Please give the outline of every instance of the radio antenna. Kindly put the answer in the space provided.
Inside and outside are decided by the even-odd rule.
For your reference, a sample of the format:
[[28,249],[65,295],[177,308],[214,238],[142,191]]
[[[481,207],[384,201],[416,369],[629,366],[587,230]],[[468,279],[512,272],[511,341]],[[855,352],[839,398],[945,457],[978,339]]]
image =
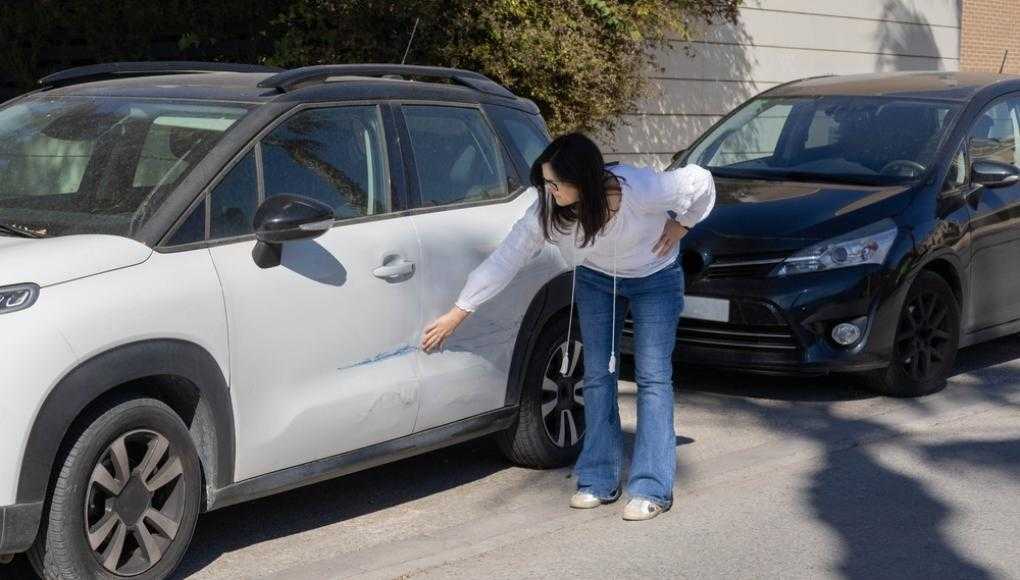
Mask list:
[[1009,50],[1007,48],[1004,53],[1004,54],[1001,65],[1000,64],[999,74],[1003,74],[1004,68],[1008,54]]
[[411,35],[401,62],[401,64],[405,64],[407,56],[411,47],[415,34],[417,28],[421,17],[417,17]]

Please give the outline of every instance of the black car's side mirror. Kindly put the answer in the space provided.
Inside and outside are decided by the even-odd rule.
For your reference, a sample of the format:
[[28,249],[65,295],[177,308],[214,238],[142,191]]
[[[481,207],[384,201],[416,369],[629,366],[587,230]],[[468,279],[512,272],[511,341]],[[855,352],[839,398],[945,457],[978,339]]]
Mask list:
[[312,198],[289,194],[280,194],[267,199],[258,207],[253,222],[256,237],[258,241],[252,252],[253,259],[260,268],[270,268],[281,264],[282,244],[289,241],[315,238],[330,230],[335,220],[333,208]]
[[1020,169],[1010,164],[996,161],[986,160],[982,160],[973,162],[971,170],[971,179],[972,183],[989,187],[999,187],[1014,184],[1020,181]]

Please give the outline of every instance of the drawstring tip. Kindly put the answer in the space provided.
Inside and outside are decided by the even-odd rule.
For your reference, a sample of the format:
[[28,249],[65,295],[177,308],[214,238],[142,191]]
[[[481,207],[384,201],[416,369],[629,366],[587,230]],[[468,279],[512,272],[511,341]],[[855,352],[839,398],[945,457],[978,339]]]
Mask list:
[[614,373],[616,368],[616,360],[615,353],[612,353],[609,360],[608,371],[610,373]]
[[569,354],[565,354],[563,358],[560,370],[561,376],[566,376],[568,371],[569,363]]

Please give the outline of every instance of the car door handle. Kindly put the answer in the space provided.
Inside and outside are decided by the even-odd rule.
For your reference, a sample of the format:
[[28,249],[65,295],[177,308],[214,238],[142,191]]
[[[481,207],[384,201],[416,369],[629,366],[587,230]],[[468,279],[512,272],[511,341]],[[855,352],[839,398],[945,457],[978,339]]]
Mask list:
[[405,275],[413,273],[414,262],[403,259],[399,259],[390,264],[378,267],[373,270],[373,275],[380,278],[388,278]]

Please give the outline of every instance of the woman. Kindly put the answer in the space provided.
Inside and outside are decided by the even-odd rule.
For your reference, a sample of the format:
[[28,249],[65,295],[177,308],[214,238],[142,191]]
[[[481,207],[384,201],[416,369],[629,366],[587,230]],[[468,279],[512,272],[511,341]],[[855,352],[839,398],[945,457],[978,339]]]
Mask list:
[[[617,347],[628,305],[633,318],[638,420],[634,454],[627,484],[628,501],[623,516],[627,520],[647,520],[670,508],[676,463],[673,411],[672,358],[677,324],[683,304],[684,282],[678,243],[688,229],[706,217],[715,204],[715,188],[710,172],[693,164],[667,173],[625,165],[605,166],[601,152],[589,138],[577,133],[557,137],[537,159],[531,168],[531,182],[541,193],[494,252],[472,271],[452,309],[425,327],[421,347],[426,353],[439,346],[473,310],[505,288],[526,262],[540,251],[546,241],[556,244],[567,263],[574,267],[570,315],[572,322],[575,294],[585,355],[583,391],[586,435],[574,470],[578,487],[569,504],[576,508],[592,508],[619,499],[623,446],[617,398]],[[567,374],[569,353],[563,360],[561,374]]]

